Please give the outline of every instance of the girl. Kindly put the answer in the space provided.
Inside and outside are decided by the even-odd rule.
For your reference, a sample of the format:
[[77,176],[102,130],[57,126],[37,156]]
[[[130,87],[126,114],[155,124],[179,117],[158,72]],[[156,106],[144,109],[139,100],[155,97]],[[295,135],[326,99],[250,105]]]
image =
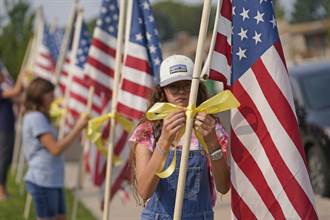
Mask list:
[[[173,219],[181,153],[180,149],[183,144],[183,138],[177,141],[179,130],[185,127],[185,112],[180,111],[168,115],[163,121],[152,122],[145,119],[140,123],[134,131],[130,139],[134,144],[132,155],[132,178],[133,187],[146,204],[142,212],[141,219],[145,220],[164,219]],[[215,203],[216,194],[214,188],[218,191],[223,194],[227,193],[230,187],[229,169],[227,165],[226,158],[223,154],[226,150],[228,142],[228,136],[216,118],[201,112],[197,114],[194,120],[194,129],[201,133],[208,147],[209,155],[202,148],[194,134],[192,136],[189,155],[187,176],[186,180],[182,214],[182,219],[187,220],[191,219],[198,220],[209,220],[213,219],[213,212],[212,208]],[[179,55],[174,55],[164,60],[161,65],[160,70],[160,84],[153,95],[151,106],[156,102],[166,102],[185,107],[188,105],[192,77],[193,63],[189,58]],[[177,149],[177,160],[175,172],[167,178],[161,179],[155,174],[169,165],[173,157],[175,146]],[[197,106],[207,99],[206,88],[200,83],[197,100]]]
[[38,219],[48,220],[51,219],[61,220],[65,219],[65,204],[63,188],[64,186],[64,162],[61,154],[80,133],[87,123],[87,116],[83,115],[77,122],[73,129],[62,139],[56,140],[56,132],[50,121],[48,113],[51,105],[54,99],[54,86],[48,81],[40,78],[36,78],[31,82],[26,91],[25,110],[26,111],[23,120],[23,134],[24,152],[28,165],[28,170],[25,179],[28,192],[31,194],[35,205]]

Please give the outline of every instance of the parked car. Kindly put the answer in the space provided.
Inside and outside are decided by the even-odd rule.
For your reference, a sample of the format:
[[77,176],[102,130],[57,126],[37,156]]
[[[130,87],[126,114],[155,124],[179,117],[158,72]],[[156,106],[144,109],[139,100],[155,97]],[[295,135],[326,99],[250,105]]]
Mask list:
[[330,196],[330,60],[321,62],[297,65],[289,69],[289,73],[296,106],[296,112],[299,124],[301,135],[307,158],[307,164],[312,185],[315,193],[324,196]]

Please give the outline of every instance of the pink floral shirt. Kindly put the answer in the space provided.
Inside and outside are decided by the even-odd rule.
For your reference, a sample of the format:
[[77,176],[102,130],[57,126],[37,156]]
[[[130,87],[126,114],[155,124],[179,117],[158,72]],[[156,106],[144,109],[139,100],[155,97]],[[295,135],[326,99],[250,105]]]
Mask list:
[[[152,125],[153,124],[149,121],[145,121],[137,126],[133,132],[129,140],[129,141],[134,143],[135,144],[140,144],[144,145],[147,149],[153,152],[155,145],[155,138],[153,134]],[[217,138],[225,157],[227,157],[227,155],[226,155],[229,139],[228,134],[220,123],[216,123],[216,126],[215,126]],[[209,173],[211,178],[210,179],[210,187],[212,195],[212,203],[214,207],[216,200],[216,195],[215,184],[214,179],[210,170],[210,162],[209,165]],[[199,148],[199,144],[198,140],[194,134],[194,132],[193,131],[191,141],[190,150],[198,150]],[[178,144],[178,147],[182,147],[183,143],[183,139],[182,137]]]

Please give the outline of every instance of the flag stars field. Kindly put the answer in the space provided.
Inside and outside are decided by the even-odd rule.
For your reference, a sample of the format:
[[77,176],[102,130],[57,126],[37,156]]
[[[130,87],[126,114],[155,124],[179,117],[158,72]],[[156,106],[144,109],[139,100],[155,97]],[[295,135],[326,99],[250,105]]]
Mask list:
[[263,42],[261,40],[261,36],[262,34],[261,33],[257,33],[257,31],[255,31],[255,34],[253,38],[255,41],[255,45],[258,45],[256,44]]
[[245,29],[241,28],[241,32],[238,34],[241,38],[241,41],[245,39],[245,38],[248,39],[247,34],[248,29],[244,30]]
[[259,23],[260,22],[264,22],[263,15],[264,17],[264,13],[259,13],[261,12],[257,11],[257,15],[254,17],[258,25]]
[[249,19],[250,18],[248,14],[249,12],[249,8],[247,11],[243,6],[242,13],[240,14],[242,17],[243,21],[245,21],[245,19]]

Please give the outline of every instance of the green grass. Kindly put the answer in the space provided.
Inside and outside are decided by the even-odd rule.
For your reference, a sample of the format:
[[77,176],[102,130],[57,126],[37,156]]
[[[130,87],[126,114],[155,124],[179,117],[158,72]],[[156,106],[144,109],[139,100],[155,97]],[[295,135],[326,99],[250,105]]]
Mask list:
[[[26,193],[24,189],[24,182],[20,185],[16,184],[13,177],[9,174],[8,185],[8,189],[10,196],[8,200],[0,202],[0,220],[20,220],[24,219],[23,216],[24,208],[26,197]],[[80,204],[77,213],[77,219],[82,220],[93,220],[95,219],[87,209]],[[66,201],[67,219],[70,220],[71,218],[71,210],[73,203],[73,196],[70,191],[66,191]],[[36,220],[34,207],[32,204],[30,215],[28,219],[31,220]]]

